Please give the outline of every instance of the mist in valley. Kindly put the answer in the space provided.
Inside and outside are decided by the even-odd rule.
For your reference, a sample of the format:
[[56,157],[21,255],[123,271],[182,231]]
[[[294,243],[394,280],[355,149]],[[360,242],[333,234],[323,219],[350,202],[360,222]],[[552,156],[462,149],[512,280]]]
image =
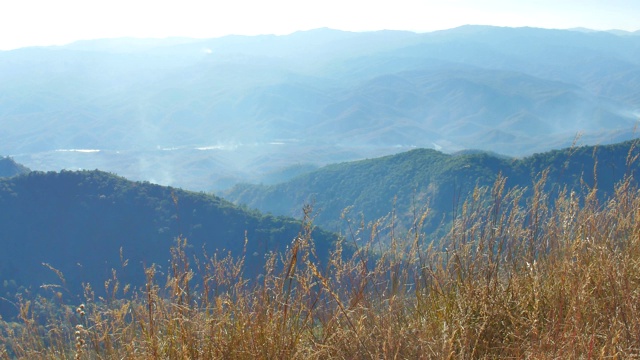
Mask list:
[[35,170],[100,169],[133,179],[203,191],[222,191],[240,182],[269,183],[284,181],[306,170],[333,163],[383,156],[418,148],[434,148],[447,153],[471,149],[518,157],[571,145],[577,135],[581,144],[607,144],[634,138],[640,104],[640,36],[600,32],[468,26],[460,28],[423,34],[402,31],[350,32],[326,29],[299,32],[283,36],[233,36],[204,40],[182,38],[156,39],[114,39],[77,42],[66,46],[29,48],[0,52],[0,152]]

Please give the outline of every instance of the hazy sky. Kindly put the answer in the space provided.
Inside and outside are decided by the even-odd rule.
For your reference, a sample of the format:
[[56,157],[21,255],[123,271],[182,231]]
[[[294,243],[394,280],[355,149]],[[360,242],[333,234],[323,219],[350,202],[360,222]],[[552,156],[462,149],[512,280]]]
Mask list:
[[300,30],[324,27],[356,31],[388,29],[398,29],[422,32],[450,28],[467,24],[556,28],[585,27],[602,30],[611,29],[640,30],[640,0],[450,0],[446,1],[424,0],[225,0],[185,0],[175,1],[153,0],[2,0],[0,4],[0,46],[1,50],[37,45],[63,44],[82,39],[131,36],[136,37],[156,37],[179,36],[206,38],[232,34],[285,34]]

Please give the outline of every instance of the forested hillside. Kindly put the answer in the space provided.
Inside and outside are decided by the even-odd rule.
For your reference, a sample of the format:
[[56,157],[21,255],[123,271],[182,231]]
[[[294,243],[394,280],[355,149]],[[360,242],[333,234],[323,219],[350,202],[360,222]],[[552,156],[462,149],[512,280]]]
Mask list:
[[428,149],[418,149],[403,153],[380,158],[330,165],[283,183],[269,186],[244,184],[238,185],[221,195],[227,199],[266,212],[284,215],[299,216],[302,203],[313,203],[318,212],[317,223],[335,231],[342,227],[341,213],[350,206],[351,215],[363,215],[367,221],[375,220],[394,211],[398,224],[411,225],[417,215],[427,207],[432,210],[431,227],[438,225],[440,221],[449,219],[448,214],[478,186],[491,186],[500,174],[507,178],[506,183],[507,188],[516,186],[531,189],[544,170],[549,170],[546,187],[552,193],[566,186],[569,190],[580,191],[587,187],[597,186],[601,195],[611,194],[615,184],[626,175],[637,175],[638,163],[626,164],[639,152],[635,140],[611,145],[574,147],[537,154],[522,158],[512,158],[481,152],[465,152],[457,154],[448,154]]
[[[0,238],[3,242],[0,257],[0,296],[11,299],[16,292],[35,291],[43,284],[54,284],[62,286],[58,290],[65,296],[78,296],[83,282],[91,283],[99,292],[104,282],[113,276],[112,269],[116,270],[121,284],[130,283],[134,287],[144,284],[144,268],[156,263],[161,275],[167,271],[166,265],[176,238],[181,235],[188,240],[190,253],[225,256],[230,251],[234,256],[247,255],[244,271],[247,276],[253,276],[262,271],[265,253],[284,250],[301,231],[301,224],[293,219],[280,218],[242,210],[226,201],[214,196],[146,183],[133,182],[111,174],[99,171],[35,172],[0,180]],[[314,234],[319,257],[325,257],[333,236],[318,229]],[[43,262],[63,272],[66,283],[62,282]],[[0,312],[12,307],[4,300],[0,305]],[[245,234],[248,241],[244,250]]]

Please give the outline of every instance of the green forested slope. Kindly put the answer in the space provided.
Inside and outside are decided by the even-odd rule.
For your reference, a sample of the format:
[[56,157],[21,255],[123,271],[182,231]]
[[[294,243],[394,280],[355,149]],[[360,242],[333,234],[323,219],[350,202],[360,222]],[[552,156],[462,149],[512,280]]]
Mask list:
[[317,222],[333,230],[340,228],[340,214],[346,208],[352,206],[351,212],[357,214],[362,213],[367,220],[377,219],[394,210],[400,223],[411,224],[416,210],[429,206],[433,211],[433,221],[441,221],[441,217],[451,212],[460,199],[464,199],[476,185],[490,186],[500,173],[507,177],[507,186],[531,187],[543,170],[549,169],[547,186],[550,190],[559,189],[566,185],[575,190],[584,185],[591,186],[595,185],[594,170],[597,175],[597,186],[601,194],[611,193],[614,184],[631,171],[637,171],[637,163],[627,167],[628,155],[638,153],[633,141],[596,147],[587,146],[570,148],[532,155],[521,159],[509,158],[482,152],[468,152],[450,155],[433,150],[419,149],[391,156],[327,166],[284,183],[269,186],[242,184],[221,195],[234,202],[267,212],[298,216],[303,203],[313,203],[319,212]]

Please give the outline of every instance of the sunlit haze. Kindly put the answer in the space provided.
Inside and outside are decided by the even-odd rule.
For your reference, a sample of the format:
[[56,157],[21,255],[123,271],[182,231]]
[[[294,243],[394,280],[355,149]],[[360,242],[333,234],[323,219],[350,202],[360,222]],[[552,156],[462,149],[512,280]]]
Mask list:
[[173,36],[203,38],[217,37],[232,34],[248,35],[267,34],[282,34],[322,27],[353,31],[365,31],[386,29],[407,30],[421,32],[445,29],[468,24],[507,26],[525,26],[562,29],[580,27],[602,30],[617,29],[632,31],[640,29],[640,0],[528,0],[524,1],[504,0],[451,0],[447,1],[417,0],[382,1],[378,0],[356,1],[335,0],[313,1],[287,0],[258,1],[254,0],[218,1],[186,0],[180,1],[121,0],[103,1],[69,0],[22,0],[3,2],[0,7],[0,49],[5,50],[28,46],[59,45],[85,39],[124,37],[145,37],[160,38]]

